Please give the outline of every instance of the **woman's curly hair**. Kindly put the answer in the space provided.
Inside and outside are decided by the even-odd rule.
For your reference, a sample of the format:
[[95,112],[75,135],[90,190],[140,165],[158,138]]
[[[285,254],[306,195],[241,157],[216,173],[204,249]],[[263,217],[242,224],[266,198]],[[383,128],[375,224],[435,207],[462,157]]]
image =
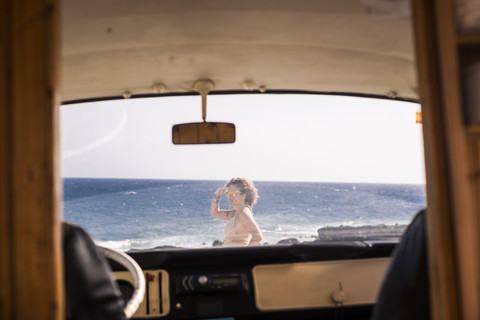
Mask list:
[[226,187],[230,187],[232,185],[236,186],[241,193],[246,195],[245,200],[246,204],[250,206],[251,208],[256,203],[259,196],[258,197],[258,192],[252,181],[249,180],[245,178],[232,178],[226,185]]

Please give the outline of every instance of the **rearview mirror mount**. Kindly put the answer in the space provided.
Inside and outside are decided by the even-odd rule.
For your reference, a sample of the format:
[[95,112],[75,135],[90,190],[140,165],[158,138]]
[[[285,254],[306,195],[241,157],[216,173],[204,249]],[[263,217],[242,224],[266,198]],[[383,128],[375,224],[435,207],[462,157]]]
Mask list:
[[235,126],[233,123],[211,122],[206,122],[206,109],[207,95],[214,87],[213,81],[206,79],[200,79],[195,82],[193,86],[194,90],[200,93],[202,100],[202,116],[203,122],[178,124],[172,127],[172,140],[174,144],[210,144],[233,143],[235,142]]

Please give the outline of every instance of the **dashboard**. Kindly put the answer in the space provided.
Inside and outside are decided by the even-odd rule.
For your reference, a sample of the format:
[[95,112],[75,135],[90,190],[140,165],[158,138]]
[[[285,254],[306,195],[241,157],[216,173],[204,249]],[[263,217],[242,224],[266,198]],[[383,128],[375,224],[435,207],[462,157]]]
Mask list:
[[[127,253],[142,267],[146,282],[145,298],[132,318],[137,319],[293,319],[333,319],[340,315],[344,319],[368,319],[390,260],[390,256],[396,242],[356,242],[316,242],[288,245],[262,246],[243,248],[214,248],[202,249],[158,248],[146,250],[132,250]],[[133,280],[130,274],[120,266],[111,261],[114,276],[126,301],[133,291]]]

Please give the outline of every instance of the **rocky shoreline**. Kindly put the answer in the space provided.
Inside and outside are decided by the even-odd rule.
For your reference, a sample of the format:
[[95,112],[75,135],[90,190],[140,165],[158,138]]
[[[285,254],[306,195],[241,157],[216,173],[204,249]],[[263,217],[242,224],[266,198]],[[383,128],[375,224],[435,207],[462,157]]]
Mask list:
[[[299,244],[303,242],[320,241],[364,241],[383,240],[381,241],[390,240],[399,240],[403,234],[407,225],[389,225],[382,224],[378,225],[348,226],[322,227],[317,230],[318,234],[316,236],[312,236],[309,241],[301,241],[296,238],[289,238],[280,240],[276,244],[284,245],[293,244]],[[223,241],[219,240],[215,240],[212,245],[214,247],[222,246]],[[270,243],[263,243],[263,245],[270,245]]]
[[407,225],[386,225],[383,224],[379,225],[374,225],[358,226],[354,227],[350,226],[328,227],[324,227],[317,230],[318,234],[316,239],[325,241],[340,240],[386,240],[391,239],[393,240],[401,238]]
[[[301,241],[296,238],[289,238],[280,240],[275,244],[280,245],[299,244],[303,242],[320,241],[370,241],[379,240],[384,241],[393,240],[395,241],[400,239],[408,225],[389,225],[381,224],[379,225],[349,226],[334,226],[322,227],[317,230],[318,234],[311,236],[310,240],[306,241],[305,240]],[[162,250],[169,249],[179,249],[179,247],[171,246],[160,246],[152,249]],[[216,240],[212,243],[212,247],[220,247],[224,244],[222,240]],[[262,245],[270,245],[270,243],[262,243]],[[133,252],[137,250],[131,250],[128,252]]]

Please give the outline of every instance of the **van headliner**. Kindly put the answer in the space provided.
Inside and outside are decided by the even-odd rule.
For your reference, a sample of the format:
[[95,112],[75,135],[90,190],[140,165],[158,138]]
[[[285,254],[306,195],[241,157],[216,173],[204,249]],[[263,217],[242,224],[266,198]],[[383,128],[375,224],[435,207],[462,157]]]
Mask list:
[[191,93],[194,82],[199,79],[212,79],[216,92],[258,92],[293,91],[363,95],[418,100],[411,20],[407,1],[388,2],[349,0],[340,1],[330,0],[248,0],[244,1],[202,0],[125,0],[81,1],[67,0],[63,2],[62,27],[62,98],[64,102],[81,100],[113,98],[141,95],[176,94]]

